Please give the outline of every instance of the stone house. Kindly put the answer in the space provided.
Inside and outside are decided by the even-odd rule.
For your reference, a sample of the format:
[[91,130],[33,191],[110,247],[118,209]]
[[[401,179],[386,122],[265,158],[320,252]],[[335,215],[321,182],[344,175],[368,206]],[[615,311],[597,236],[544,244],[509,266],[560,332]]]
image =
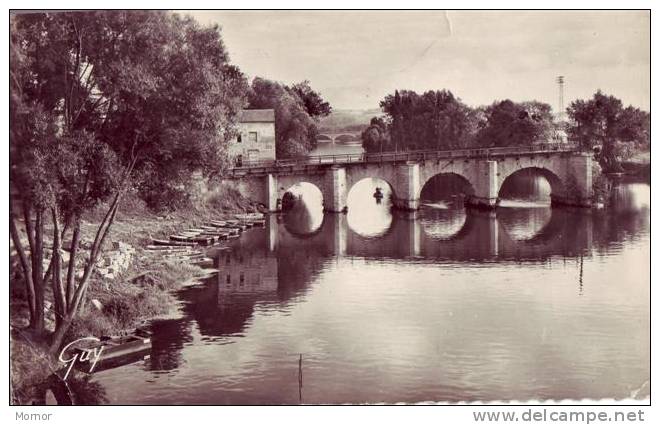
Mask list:
[[235,164],[239,166],[247,162],[254,161],[267,161],[276,159],[275,137],[275,113],[273,109],[247,109],[240,112],[239,119],[239,132],[238,136],[229,141],[229,154]]

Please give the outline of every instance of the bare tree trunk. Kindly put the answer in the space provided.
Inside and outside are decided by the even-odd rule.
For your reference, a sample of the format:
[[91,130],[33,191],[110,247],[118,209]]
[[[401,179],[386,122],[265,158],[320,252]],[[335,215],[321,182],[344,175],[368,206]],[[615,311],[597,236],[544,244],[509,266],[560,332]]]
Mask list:
[[32,329],[36,335],[42,335],[45,329],[44,314],[44,307],[45,287],[43,279],[43,233],[44,229],[43,216],[43,210],[37,208],[35,216],[36,216],[34,231],[34,246],[31,252],[32,262],[32,277],[35,293],[35,320]]
[[615,151],[614,144],[616,143],[614,140],[606,138],[603,142],[600,164],[604,172],[621,172],[622,168],[619,162]]
[[65,336],[67,332],[71,325],[72,319],[69,315],[64,315],[66,316],[62,317],[55,330],[51,337],[49,349],[49,353],[52,355],[57,355],[62,344]]
[[68,304],[66,313],[62,318],[51,338],[49,350],[51,354],[55,355],[59,349],[68,330],[76,315],[85,296],[90,276],[93,271],[105,240],[113,223],[123,190],[116,195],[98,229],[92,245],[88,262],[83,275],[73,293],[72,299]]
[[16,220],[13,209],[10,213],[10,233],[16,250],[18,254],[25,281],[28,300],[28,304],[30,316],[30,324],[33,323],[35,316],[35,292],[30,264],[21,241],[19,232],[15,222]]
[[[77,314],[81,304],[84,299],[89,282],[89,278],[95,267],[99,254],[108,235],[116,215],[121,197],[126,189],[126,185],[136,161],[135,155],[127,168],[122,179],[122,183],[102,221],[98,228],[91,248],[88,262],[82,277],[73,292],[71,300],[67,302],[67,309],[51,338],[49,349],[50,354],[55,355],[59,349],[70,326]],[[77,217],[76,229],[79,229],[79,217]],[[73,255],[69,261],[75,261]],[[70,284],[73,286],[73,279]]]

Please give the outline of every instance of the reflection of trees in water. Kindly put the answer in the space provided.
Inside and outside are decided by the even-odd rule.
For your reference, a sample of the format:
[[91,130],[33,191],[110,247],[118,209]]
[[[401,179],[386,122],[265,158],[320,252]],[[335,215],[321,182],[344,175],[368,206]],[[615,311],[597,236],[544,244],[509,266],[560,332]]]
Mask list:
[[278,250],[277,254],[278,272],[278,282],[277,293],[280,301],[285,302],[304,291],[306,287],[310,284],[322,269],[323,262],[328,257],[323,250],[315,244],[306,244],[305,241],[300,241],[301,246],[288,248],[284,247]]
[[[501,226],[512,240],[520,241],[531,240],[535,238],[550,222],[554,211],[550,208],[500,208],[497,213],[497,219]],[[554,217],[558,216],[555,210]]]
[[306,203],[301,200],[297,200],[292,203],[288,210],[283,216],[283,223],[287,230],[293,234],[302,235],[312,233],[320,229],[323,221],[323,213],[321,209],[315,211],[309,207]]
[[508,239],[512,243],[504,244],[505,248],[510,245],[505,252],[501,253],[503,257],[510,258],[515,260],[534,259],[543,260],[556,255],[567,257],[577,257],[588,254],[592,247],[592,237],[591,215],[589,210],[564,208],[540,209],[536,208],[518,209],[503,208],[499,210],[497,214],[501,230],[500,237]]
[[632,212],[642,211],[650,208],[650,185],[637,183],[630,184],[614,184],[611,189],[610,194],[609,205],[611,210],[617,213]]
[[421,213],[419,219],[423,230],[426,236],[433,239],[448,239],[457,237],[466,224],[467,218],[467,211],[463,208],[452,207],[447,209],[424,208]]
[[650,217],[648,210],[636,211],[627,211],[621,212],[604,210],[594,212],[593,217],[594,242],[599,251],[606,252],[609,250],[613,242],[621,242],[627,240],[635,240],[646,235],[650,225]]
[[[202,285],[195,287],[186,298],[185,314],[195,320],[202,335],[211,337],[228,336],[243,332],[247,321],[252,317],[255,304],[261,299],[267,298],[268,294],[261,293],[239,292],[224,288],[220,291],[221,284],[217,278],[211,278]],[[236,267],[232,269],[238,278],[240,274]]]
[[192,320],[196,322],[199,332],[206,337],[225,337],[243,333],[254,314],[256,303],[283,306],[289,299],[302,291],[321,267],[323,255],[321,249],[304,241],[296,240],[296,247],[281,247],[276,253],[269,250],[268,228],[249,230],[236,242],[230,251],[217,251],[216,264],[220,272],[200,285],[188,287],[178,293],[183,303],[184,318],[158,321],[153,324],[152,353],[149,365],[152,370],[169,370],[177,368],[181,362],[181,351],[185,344],[191,342]]
[[152,334],[151,340],[152,344],[150,356],[145,364],[146,370],[164,371],[178,369],[182,361],[181,351],[185,344],[192,342],[190,318],[185,317],[180,319],[162,320],[154,321],[151,326]]
[[618,184],[613,186],[610,196],[610,207],[602,210],[595,210],[593,216],[594,241],[599,251],[607,252],[613,242],[620,242],[626,240],[634,240],[641,237],[645,237],[650,228],[650,185],[635,183],[630,184]]

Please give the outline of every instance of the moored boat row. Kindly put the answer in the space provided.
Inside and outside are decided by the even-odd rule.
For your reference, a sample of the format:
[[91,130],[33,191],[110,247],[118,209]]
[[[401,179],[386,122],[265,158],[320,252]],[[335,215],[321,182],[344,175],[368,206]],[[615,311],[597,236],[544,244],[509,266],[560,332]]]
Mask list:
[[[231,249],[225,246],[214,246],[220,242],[240,237],[241,232],[255,226],[262,226],[266,223],[262,214],[243,214],[227,220],[211,220],[203,225],[190,228],[171,235],[166,239],[151,238],[151,243],[144,248],[144,253],[148,256],[157,256],[161,259],[168,261],[174,261],[201,266],[213,266],[213,259],[207,256],[206,250],[213,246],[214,250]],[[138,329],[127,335],[103,337],[97,341],[76,348],[78,354],[84,358],[90,358],[96,353],[101,353],[100,364],[92,371],[98,371],[137,361],[148,355],[151,348],[151,340],[148,331]]]
[[185,230],[169,236],[169,240],[155,239],[152,240],[153,245],[162,246],[209,246],[214,245],[222,241],[239,237],[240,233],[254,226],[265,226],[265,220],[263,214],[257,213],[252,213],[248,214],[236,214],[233,219],[217,220],[210,220],[206,224]]

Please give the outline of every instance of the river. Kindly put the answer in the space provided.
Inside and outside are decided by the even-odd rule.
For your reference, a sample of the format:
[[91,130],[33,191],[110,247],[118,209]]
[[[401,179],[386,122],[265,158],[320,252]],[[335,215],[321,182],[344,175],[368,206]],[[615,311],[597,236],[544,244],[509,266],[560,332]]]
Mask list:
[[[349,193],[349,214],[322,214],[317,193],[298,187],[303,200],[285,215],[269,215],[266,227],[248,231],[227,250],[213,253],[219,273],[206,281],[181,289],[179,314],[152,323],[153,346],[149,357],[132,364],[95,373],[91,380],[102,389],[110,404],[249,404],[441,402],[507,400],[544,400],[648,397],[650,372],[650,186],[642,184],[622,184],[613,189],[614,207],[603,211],[550,208],[541,187],[536,197],[511,195],[495,213],[466,211],[456,200],[427,200],[421,211],[411,214],[391,212],[387,183],[368,179]],[[386,194],[380,202],[372,196],[377,186]]]

